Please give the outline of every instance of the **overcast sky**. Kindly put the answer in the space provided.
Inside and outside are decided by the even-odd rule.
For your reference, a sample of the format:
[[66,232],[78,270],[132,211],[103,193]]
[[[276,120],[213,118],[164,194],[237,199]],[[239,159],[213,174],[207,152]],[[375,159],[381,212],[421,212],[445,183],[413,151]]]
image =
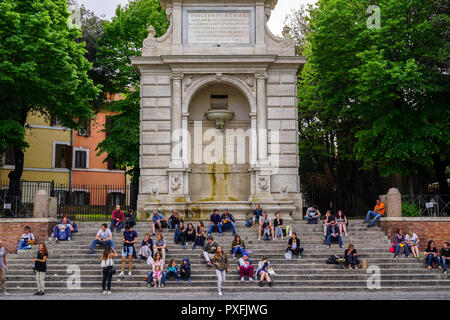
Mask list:
[[[268,24],[269,27],[272,32],[277,35],[280,35],[284,25],[284,21],[286,14],[290,12],[294,8],[299,7],[301,3],[305,4],[314,3],[316,0],[278,0],[278,3],[273,12]],[[76,0],[80,5],[83,4],[89,9],[95,12],[99,15],[104,14],[108,20],[113,16],[115,12],[115,8],[120,4],[124,5],[128,3],[128,0]]]

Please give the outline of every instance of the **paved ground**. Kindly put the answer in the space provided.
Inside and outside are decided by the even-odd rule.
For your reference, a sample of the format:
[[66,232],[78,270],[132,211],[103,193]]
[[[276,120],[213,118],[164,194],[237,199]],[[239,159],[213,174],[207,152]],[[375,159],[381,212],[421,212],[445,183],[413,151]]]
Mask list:
[[192,294],[188,296],[184,294],[159,294],[154,292],[144,293],[118,293],[105,296],[101,294],[91,294],[83,293],[82,295],[74,293],[68,294],[48,294],[41,297],[33,296],[32,293],[28,294],[11,294],[11,296],[0,296],[0,300],[97,300],[177,300],[271,300],[365,300],[450,300],[450,292],[380,292],[341,292],[337,293],[321,292],[309,292],[296,293],[290,296],[280,293],[254,293],[250,295],[239,293],[227,293],[224,290],[224,297],[219,297],[214,294]]

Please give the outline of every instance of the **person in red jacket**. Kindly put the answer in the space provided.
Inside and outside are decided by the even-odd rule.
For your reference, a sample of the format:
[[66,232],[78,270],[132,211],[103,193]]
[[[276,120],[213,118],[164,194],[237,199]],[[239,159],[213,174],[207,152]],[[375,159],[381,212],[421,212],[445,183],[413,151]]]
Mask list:
[[112,219],[110,227],[111,232],[113,232],[115,227],[116,227],[116,230],[119,231],[123,228],[124,222],[124,214],[122,210],[121,212],[120,205],[117,205],[115,210],[112,211]]

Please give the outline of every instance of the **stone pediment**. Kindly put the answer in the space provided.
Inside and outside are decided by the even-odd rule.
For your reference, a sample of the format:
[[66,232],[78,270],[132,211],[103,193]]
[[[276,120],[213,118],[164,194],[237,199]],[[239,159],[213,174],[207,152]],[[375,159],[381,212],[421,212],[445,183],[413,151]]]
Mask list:
[[277,4],[277,0],[250,0],[244,1],[224,0],[219,2],[182,0],[160,0],[162,6],[166,11],[170,25],[167,31],[162,37],[156,38],[153,26],[148,27],[149,36],[144,40],[142,56],[181,55],[258,55],[271,54],[283,56],[295,56],[294,43],[289,33],[289,28],[285,28],[281,37],[274,35],[267,26],[267,22],[270,18],[271,12]]

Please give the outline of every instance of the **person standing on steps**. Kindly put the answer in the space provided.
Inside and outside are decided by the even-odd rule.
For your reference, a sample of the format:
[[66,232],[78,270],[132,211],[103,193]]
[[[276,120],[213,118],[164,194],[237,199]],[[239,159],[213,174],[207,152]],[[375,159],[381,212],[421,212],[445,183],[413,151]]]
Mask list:
[[262,216],[263,212],[259,204],[256,204],[254,210],[253,208],[252,228],[256,227],[255,226],[255,223],[259,223],[260,219]]
[[[369,228],[372,227],[375,222],[381,217],[385,215],[385,207],[384,203],[381,202],[380,199],[376,199],[376,204],[373,211],[368,211],[364,222],[362,223],[368,223],[367,227]],[[372,221],[369,224],[369,220],[372,216],[374,217]]]
[[123,228],[124,224],[124,214],[122,210],[120,209],[120,205],[116,205],[116,209],[112,211],[112,219],[110,227],[111,232],[114,232],[114,229],[115,227],[118,232]]
[[101,258],[101,262],[100,264],[102,268],[102,284],[103,294],[111,294],[111,287],[112,277],[115,272],[113,265],[114,266],[113,258],[118,256],[117,252],[110,246],[106,246],[104,250]]
[[301,255],[303,251],[303,248],[300,248],[300,240],[295,232],[294,233],[293,231],[292,236],[288,241],[288,246],[287,251],[289,251],[293,254],[294,254],[298,255],[298,259],[301,259],[302,257]]
[[6,273],[7,269],[6,252],[5,248],[3,246],[3,242],[4,241],[0,240],[0,295],[4,294],[3,295],[7,296],[11,295],[6,291]]
[[213,266],[211,260],[216,252],[218,245],[213,239],[213,237],[209,236],[207,238],[207,244],[206,244],[204,252],[202,254],[208,266],[211,267]]
[[46,264],[48,257],[48,251],[46,246],[44,243],[40,243],[39,248],[36,259],[32,259],[34,266],[33,268],[36,274],[37,290],[37,292],[33,294],[35,295],[44,295],[45,293],[45,275],[47,268]]
[[216,228],[219,234],[219,237],[222,236],[221,219],[221,217],[218,210],[216,209],[215,208],[212,214],[211,213],[210,219],[211,225],[208,232],[208,236],[210,236],[212,232],[213,232]]
[[132,276],[132,260],[134,253],[134,249],[135,251],[134,244],[138,242],[137,241],[138,236],[136,231],[129,225],[128,226],[127,224],[126,229],[123,233],[123,238],[122,259],[121,272],[118,277],[123,277],[124,275],[125,267],[126,263],[126,259],[128,256],[129,269],[128,276]]
[[94,251],[95,247],[97,244],[101,246],[110,246],[114,249],[114,243],[112,237],[112,233],[110,229],[108,228],[106,223],[105,223],[101,225],[101,229],[97,233],[96,237],[91,244],[89,253],[87,254],[92,254],[96,251]]
[[218,246],[213,258],[213,265],[214,265],[216,269],[216,273],[218,280],[218,295],[222,297],[222,285],[226,280],[226,273],[230,271],[229,270],[228,259],[226,254],[223,250],[221,246]]

